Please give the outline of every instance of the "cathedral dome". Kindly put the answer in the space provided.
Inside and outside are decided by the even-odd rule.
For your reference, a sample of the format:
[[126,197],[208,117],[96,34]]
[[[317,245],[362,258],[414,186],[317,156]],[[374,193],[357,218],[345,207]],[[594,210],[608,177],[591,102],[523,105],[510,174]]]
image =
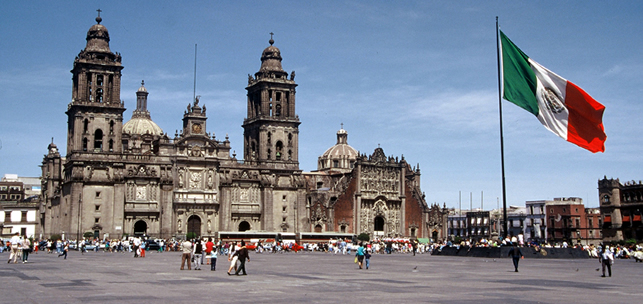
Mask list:
[[93,25],[87,32],[87,43],[85,51],[92,52],[111,53],[109,46],[109,42],[110,40],[108,31],[106,27],[100,24],[102,17],[97,17],[96,20],[97,24]]
[[277,78],[286,77],[287,73],[283,69],[281,64],[282,58],[280,54],[280,51],[277,47],[273,46],[274,40],[271,38],[269,41],[270,44],[262,53],[261,59],[262,63],[259,72],[265,75],[268,74],[273,74]]
[[137,91],[137,108],[133,112],[131,120],[125,123],[122,130],[124,134],[135,135],[142,135],[146,134],[157,135],[163,135],[163,131],[157,124],[152,121],[151,116],[147,108],[147,96],[149,94],[144,85],[144,81],[142,81],[141,86]]
[[122,131],[127,134],[132,135],[142,135],[146,134],[157,135],[163,135],[163,130],[155,123],[150,119],[146,117],[133,117],[132,119],[124,124]]
[[318,164],[318,170],[331,169],[343,169],[352,170],[353,165],[359,154],[358,154],[357,150],[347,144],[347,132],[342,128],[337,133],[337,144],[331,147],[324,152],[322,156],[319,157]]

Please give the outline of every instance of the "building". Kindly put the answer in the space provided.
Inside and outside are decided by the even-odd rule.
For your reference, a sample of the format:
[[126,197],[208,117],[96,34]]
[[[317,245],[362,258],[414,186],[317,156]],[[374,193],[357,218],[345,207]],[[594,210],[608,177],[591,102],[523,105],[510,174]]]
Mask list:
[[110,51],[108,31],[99,16],[86,35],[86,47],[75,58],[72,72],[72,99],[67,108],[68,124],[67,155],[62,157],[54,143],[50,144],[42,165],[42,224],[46,234],[66,233],[79,237],[90,231],[97,237],[116,237],[145,234],[160,237],[183,237],[190,232],[204,237],[227,231],[332,232],[367,233],[374,237],[381,236],[425,237],[436,234],[441,237],[445,232],[439,216],[432,217],[419,186],[420,169],[411,167],[405,160],[387,156],[379,146],[372,155],[361,155],[347,144],[347,134],[343,127],[338,134],[338,143],[320,157],[317,172],[303,172],[299,167],[299,118],[296,112],[296,84],[294,71],[289,74],[283,70],[281,52],[271,39],[262,53],[259,71],[249,76],[247,86],[247,115],[243,121],[244,137],[242,159],[231,153],[230,138],[220,139],[208,132],[206,106],[197,98],[189,103],[183,116],[181,130],[171,137],[153,122],[147,107],[149,93],[143,81],[136,94],[136,107],[129,121],[123,123],[124,104],[121,100],[120,84],[122,73],[121,54]]
[[33,178],[19,177],[14,174],[5,174],[0,183],[0,236],[7,237],[12,235],[17,232],[21,235],[31,237],[38,236],[40,228],[38,221],[39,199],[38,195],[33,195],[39,191],[40,187],[38,178]]
[[633,239],[637,241],[643,240],[643,226],[642,222],[643,200],[643,182],[630,181],[623,184],[617,179],[607,179],[606,177],[598,181],[600,207],[602,232],[603,241],[617,241]]
[[524,231],[525,239],[530,242],[543,243],[547,241],[547,224],[545,208],[547,201],[543,200],[536,201],[526,201],[526,212],[527,212],[525,221],[526,227]]

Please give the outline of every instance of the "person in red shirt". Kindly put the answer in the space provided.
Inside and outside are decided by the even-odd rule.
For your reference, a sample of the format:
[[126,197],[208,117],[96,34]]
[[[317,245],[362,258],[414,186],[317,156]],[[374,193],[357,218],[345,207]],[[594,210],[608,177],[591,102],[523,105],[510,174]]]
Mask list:
[[[210,256],[214,246],[214,243],[212,242],[212,238],[208,238],[208,240],[205,245],[206,249],[205,247],[206,256]],[[207,264],[210,264],[210,259],[207,259]]]

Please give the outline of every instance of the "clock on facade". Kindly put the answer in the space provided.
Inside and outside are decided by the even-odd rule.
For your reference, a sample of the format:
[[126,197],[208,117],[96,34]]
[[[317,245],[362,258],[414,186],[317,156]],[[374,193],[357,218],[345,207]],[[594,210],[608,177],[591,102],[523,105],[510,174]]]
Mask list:
[[192,125],[192,132],[195,133],[201,133],[202,129],[202,126],[199,124],[196,123]]

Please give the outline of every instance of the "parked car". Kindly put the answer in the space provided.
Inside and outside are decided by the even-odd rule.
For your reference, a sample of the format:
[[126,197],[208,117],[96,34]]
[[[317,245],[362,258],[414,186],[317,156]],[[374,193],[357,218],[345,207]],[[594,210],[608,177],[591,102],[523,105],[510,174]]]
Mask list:
[[160,247],[160,245],[154,240],[150,239],[146,241],[145,242],[145,250],[150,251],[158,251]]

